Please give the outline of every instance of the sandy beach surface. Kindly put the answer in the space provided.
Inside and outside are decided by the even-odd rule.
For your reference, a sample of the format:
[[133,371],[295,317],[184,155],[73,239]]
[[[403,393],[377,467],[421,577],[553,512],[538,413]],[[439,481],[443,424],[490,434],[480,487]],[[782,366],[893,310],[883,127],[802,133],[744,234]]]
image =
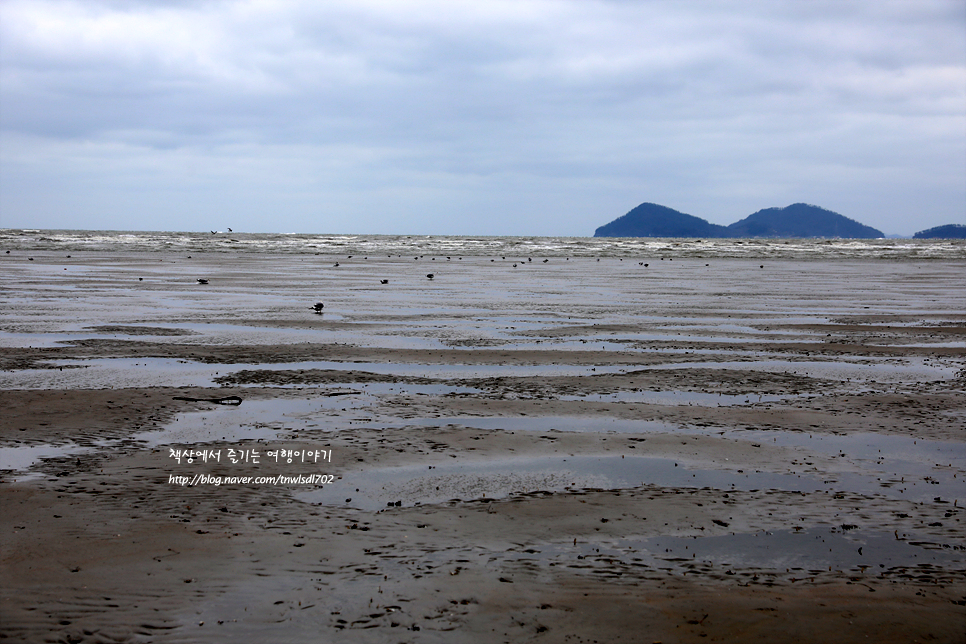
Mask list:
[[966,631],[966,261],[925,261],[619,258],[278,255],[203,253],[14,252],[0,256],[0,639],[21,642],[821,642],[963,642]]

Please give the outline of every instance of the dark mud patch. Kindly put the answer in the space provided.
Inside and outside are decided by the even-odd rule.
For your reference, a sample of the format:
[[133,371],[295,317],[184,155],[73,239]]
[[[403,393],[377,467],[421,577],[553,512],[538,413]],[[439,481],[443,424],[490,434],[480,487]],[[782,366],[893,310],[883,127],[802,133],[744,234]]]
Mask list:
[[441,380],[419,377],[410,377],[353,370],[323,369],[305,369],[303,370],[242,370],[235,373],[215,378],[214,382],[223,385],[276,385],[345,383],[395,383],[400,382],[423,385],[436,384]]
[[129,335],[168,336],[179,336],[198,335],[198,333],[187,329],[162,327],[118,325],[99,325],[97,326],[87,326],[83,329],[103,333],[115,333]]

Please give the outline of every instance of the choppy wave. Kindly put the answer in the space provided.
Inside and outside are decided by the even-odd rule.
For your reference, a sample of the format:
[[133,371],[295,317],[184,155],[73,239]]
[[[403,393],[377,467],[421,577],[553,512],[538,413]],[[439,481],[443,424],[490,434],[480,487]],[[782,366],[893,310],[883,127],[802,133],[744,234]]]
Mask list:
[[106,231],[0,229],[0,251],[61,252],[185,252],[356,255],[535,257],[620,257],[648,259],[658,257],[780,259],[891,259],[895,260],[966,259],[966,240],[872,239],[747,239],[617,238],[563,237],[379,235],[175,232]]

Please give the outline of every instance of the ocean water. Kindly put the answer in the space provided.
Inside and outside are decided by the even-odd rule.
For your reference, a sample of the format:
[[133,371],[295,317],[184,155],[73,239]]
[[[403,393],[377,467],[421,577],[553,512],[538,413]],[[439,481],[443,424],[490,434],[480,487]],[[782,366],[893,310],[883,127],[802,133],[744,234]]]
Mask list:
[[45,252],[200,252],[233,254],[262,253],[304,255],[447,256],[527,258],[614,257],[644,260],[667,258],[828,259],[966,260],[966,240],[864,239],[714,239],[479,236],[306,234],[302,233],[175,232],[0,229],[0,251]]

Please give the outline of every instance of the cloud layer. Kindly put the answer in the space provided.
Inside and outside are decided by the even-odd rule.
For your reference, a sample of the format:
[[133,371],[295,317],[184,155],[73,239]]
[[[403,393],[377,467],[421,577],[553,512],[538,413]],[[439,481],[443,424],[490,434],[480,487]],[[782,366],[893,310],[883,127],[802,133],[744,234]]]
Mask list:
[[6,0],[0,6],[0,226],[193,230],[231,226],[237,230],[372,233],[584,235],[646,200],[725,224],[764,207],[809,201],[889,232],[907,233],[941,223],[966,223],[966,4],[944,0],[775,3],[524,0],[476,2],[409,0],[195,2]]

